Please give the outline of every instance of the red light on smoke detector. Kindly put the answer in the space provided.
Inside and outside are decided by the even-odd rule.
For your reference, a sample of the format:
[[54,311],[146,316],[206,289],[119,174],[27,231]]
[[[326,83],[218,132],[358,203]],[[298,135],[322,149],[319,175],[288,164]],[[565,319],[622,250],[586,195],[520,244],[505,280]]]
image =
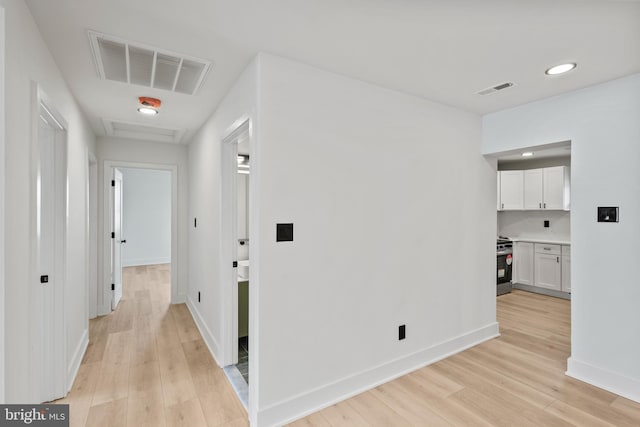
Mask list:
[[139,103],[143,106],[145,107],[156,108],[156,109],[160,107],[162,102],[160,99],[149,97],[139,97]]

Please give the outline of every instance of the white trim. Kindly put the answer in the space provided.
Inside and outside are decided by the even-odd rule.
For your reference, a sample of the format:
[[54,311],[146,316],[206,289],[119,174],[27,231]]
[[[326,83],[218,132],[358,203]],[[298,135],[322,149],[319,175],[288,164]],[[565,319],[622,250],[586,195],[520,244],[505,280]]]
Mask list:
[[287,424],[315,412],[356,395],[443,359],[486,341],[499,336],[498,323],[492,323],[483,327],[458,336],[446,341],[375,367],[319,387],[282,401],[268,406],[258,412],[255,425],[264,426],[278,426]]
[[179,223],[178,212],[179,192],[178,181],[178,164],[161,164],[104,160],[103,165],[103,185],[102,240],[103,255],[102,266],[102,292],[98,292],[98,308],[101,310],[99,314],[105,315],[111,312],[111,246],[111,233],[110,218],[112,201],[110,195],[112,169],[118,167],[140,169],[169,170],[172,174],[171,209],[171,300],[173,304],[184,301],[184,292],[179,292],[178,273],[182,267],[179,263],[178,240],[178,227]]
[[187,306],[206,345],[210,353],[219,367],[223,367],[218,356],[220,353],[220,346],[211,332],[202,316],[190,297],[186,297],[186,302]]
[[97,317],[98,311],[98,226],[98,165],[97,160],[94,154],[87,151],[87,165],[86,174],[87,178],[86,195],[86,255],[87,263],[86,268],[87,300],[87,317],[90,319]]
[[68,366],[67,373],[67,392],[71,390],[72,387],[79,370],[82,360],[88,347],[89,342],[88,329],[84,329],[82,336],[77,345],[72,358]]
[[0,6],[0,273],[0,309],[3,314],[0,317],[0,404],[5,403],[5,350],[4,346],[5,338],[5,291],[4,270],[5,257],[4,250],[5,234],[4,232],[5,200],[5,113],[5,26],[4,8]]
[[163,257],[161,258],[142,258],[126,260],[123,259],[123,264],[122,262],[123,267],[142,266],[148,265],[171,264],[171,258]]
[[640,403],[640,380],[632,378],[610,371],[589,364],[575,359],[574,357],[570,357],[567,361],[567,368],[566,375],[616,394],[639,403]]

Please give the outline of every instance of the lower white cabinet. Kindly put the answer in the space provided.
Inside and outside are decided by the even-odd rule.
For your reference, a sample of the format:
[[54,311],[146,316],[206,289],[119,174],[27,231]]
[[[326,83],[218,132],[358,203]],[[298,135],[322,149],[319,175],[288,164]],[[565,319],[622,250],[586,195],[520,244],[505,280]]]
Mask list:
[[535,255],[535,259],[534,286],[561,291],[562,270],[561,259],[561,245],[534,243]]
[[529,242],[515,242],[514,249],[514,271],[513,280],[514,282],[526,285],[534,285],[534,244]]

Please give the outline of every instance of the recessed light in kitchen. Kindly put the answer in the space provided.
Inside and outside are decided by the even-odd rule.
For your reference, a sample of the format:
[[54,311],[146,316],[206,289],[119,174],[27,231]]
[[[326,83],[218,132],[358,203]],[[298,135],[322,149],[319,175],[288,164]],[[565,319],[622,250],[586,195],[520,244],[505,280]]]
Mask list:
[[523,157],[530,157],[534,155],[534,153],[532,152],[524,152],[520,155]]
[[566,64],[562,64],[554,66],[550,68],[545,71],[545,74],[550,75],[556,75],[565,73],[574,69],[578,65],[575,63],[564,63]]

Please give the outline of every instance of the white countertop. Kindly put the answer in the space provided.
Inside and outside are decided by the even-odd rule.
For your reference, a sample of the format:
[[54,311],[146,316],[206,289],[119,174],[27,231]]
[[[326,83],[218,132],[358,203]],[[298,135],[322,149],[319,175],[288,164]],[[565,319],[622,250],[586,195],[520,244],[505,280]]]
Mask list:
[[570,240],[563,240],[551,238],[550,239],[542,238],[529,238],[525,237],[509,237],[514,242],[522,242],[543,243],[550,244],[567,245],[571,244]]

